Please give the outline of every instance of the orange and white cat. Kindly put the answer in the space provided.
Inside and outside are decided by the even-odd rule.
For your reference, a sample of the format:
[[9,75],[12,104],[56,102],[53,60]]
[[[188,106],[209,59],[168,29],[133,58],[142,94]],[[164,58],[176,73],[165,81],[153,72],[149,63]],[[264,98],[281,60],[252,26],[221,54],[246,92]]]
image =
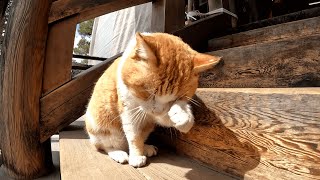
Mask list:
[[112,159],[120,163],[126,162],[135,167],[140,167],[146,164],[146,158],[157,154],[157,148],[152,145],[145,144],[145,141],[156,125],[168,127],[174,127],[180,131],[185,133],[189,131],[194,123],[194,119],[191,108],[188,102],[194,94],[198,85],[198,79],[199,73],[212,67],[219,62],[220,57],[213,56],[199,53],[192,49],[178,37],[163,33],[137,33],[134,39],[130,42],[123,55],[118,59],[105,71],[96,84],[86,112],[86,129],[90,137],[90,141],[94,144],[97,149],[105,151]]

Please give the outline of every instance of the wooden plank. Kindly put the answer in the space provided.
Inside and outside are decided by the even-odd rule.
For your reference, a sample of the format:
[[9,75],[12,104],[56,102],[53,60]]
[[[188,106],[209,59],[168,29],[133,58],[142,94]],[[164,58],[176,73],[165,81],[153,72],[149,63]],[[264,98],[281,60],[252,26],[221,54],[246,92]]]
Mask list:
[[152,1],[150,0],[134,0],[136,1],[128,0],[94,0],[96,1],[88,0],[58,0],[54,2],[53,3],[50,12],[49,17],[49,21],[47,22],[51,23],[60,19],[62,19],[69,16],[77,14],[81,14],[79,16],[78,22],[80,22],[115,11],[145,3]]
[[209,40],[208,50],[211,51],[223,49],[248,45],[259,43],[269,42],[286,39],[292,39],[318,34],[320,33],[320,17],[311,18],[282,24],[256,29],[239,33],[225,36]]
[[200,87],[271,87],[307,87],[320,86],[320,35],[316,33],[316,35],[280,41],[264,43],[232,48],[210,52],[212,54],[223,56],[224,63],[217,67],[202,74],[200,80]]
[[130,179],[145,179],[143,175],[142,175],[132,167],[128,165],[123,165],[115,162],[111,159],[105,154],[96,151],[94,147],[90,142],[86,134],[83,129],[84,123],[81,123],[81,126],[74,126],[71,130],[67,130],[60,132],[60,155],[61,179],[68,180],[79,179],[107,179],[124,179],[128,179],[130,176]]
[[150,163],[145,167],[136,169],[141,173],[148,179],[167,179],[176,180],[195,179],[199,179],[208,180],[212,179],[217,180],[231,180],[236,178],[224,173],[222,173],[207,166],[203,164],[182,156],[178,156],[177,154],[170,152],[165,149],[168,147],[162,147],[158,153],[158,155],[149,159]]
[[49,26],[48,38],[47,42],[46,51],[46,59],[44,65],[43,85],[42,90],[43,95],[47,94],[58,87],[71,80],[71,69],[72,63],[73,47],[76,28],[78,16],[73,16],[58,22],[52,23]]
[[299,20],[315,17],[320,16],[320,7],[316,7],[312,8],[299,11],[288,14],[267,19],[243,25],[240,26],[230,31],[225,31],[226,35],[227,34],[246,31],[259,28],[265,27],[278,24],[286,23]]
[[48,172],[52,168],[52,163],[50,145],[50,141],[40,144],[39,129],[39,123],[40,105],[39,101],[41,94],[43,66],[48,27],[48,12],[52,1],[41,1],[27,0],[21,1],[13,0],[11,6],[6,27],[6,32],[2,48],[2,53],[0,57],[0,116],[1,150],[3,158],[3,167],[9,175],[14,178],[29,179],[40,176]]
[[81,117],[80,119],[69,126],[60,132],[60,140],[61,174],[62,179],[105,179],[106,176],[109,179],[173,179],[177,180],[188,179],[208,179],[225,180],[234,179],[231,177],[213,170],[201,164],[181,156],[171,153],[166,150],[160,150],[158,156],[147,159],[150,163],[145,167],[136,169],[128,165],[129,164],[122,165],[111,160],[106,154],[96,151],[94,147],[90,143],[87,134],[83,131],[84,123]]
[[170,138],[170,132],[162,130],[158,131],[164,142],[171,142],[171,145],[175,146],[177,151],[206,163],[223,171],[236,175],[240,178],[251,179],[275,179],[279,178],[284,179],[320,179],[320,130],[320,88],[285,88],[281,89],[219,88],[213,88],[209,89],[198,89],[195,98],[201,105],[193,107],[195,118],[195,125],[188,134],[177,133],[176,137]]
[[181,29],[174,32],[172,33],[175,35],[180,37],[187,43],[192,47],[197,50],[203,52],[207,50],[207,41],[226,29],[231,27],[231,16],[225,13],[219,13],[209,17],[201,19],[195,22],[188,25]]
[[157,0],[152,3],[152,14],[151,31],[154,32],[173,32],[180,29],[184,27],[185,23],[185,1],[183,0],[178,0],[174,1],[170,0]]
[[113,61],[121,55],[118,55],[97,65],[79,74],[73,79],[69,82],[60,87],[47,95],[41,98],[40,102],[41,106],[40,134],[41,138],[40,137],[41,142],[42,142],[49,138],[53,134],[77,119],[84,114],[85,108],[91,95],[93,88],[95,83],[102,74],[104,70],[108,68]]

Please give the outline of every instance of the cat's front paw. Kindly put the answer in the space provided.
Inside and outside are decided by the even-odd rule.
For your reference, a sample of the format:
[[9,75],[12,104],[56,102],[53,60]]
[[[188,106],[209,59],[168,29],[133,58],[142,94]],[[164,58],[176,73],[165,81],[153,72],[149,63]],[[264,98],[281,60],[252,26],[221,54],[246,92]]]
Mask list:
[[109,157],[111,158],[115,161],[122,164],[127,162],[128,160],[128,156],[127,152],[119,150],[117,151],[112,151],[108,152]]
[[145,165],[146,163],[147,157],[145,156],[134,156],[130,155],[129,158],[129,164],[134,167],[141,167]]
[[156,146],[145,144],[144,147],[144,155],[148,157],[154,156],[157,155],[158,148]]
[[194,117],[188,105],[180,106],[182,105],[176,104],[172,106],[168,113],[169,116],[171,120],[174,124],[174,127],[180,131],[184,133],[187,133],[192,127],[194,123]]

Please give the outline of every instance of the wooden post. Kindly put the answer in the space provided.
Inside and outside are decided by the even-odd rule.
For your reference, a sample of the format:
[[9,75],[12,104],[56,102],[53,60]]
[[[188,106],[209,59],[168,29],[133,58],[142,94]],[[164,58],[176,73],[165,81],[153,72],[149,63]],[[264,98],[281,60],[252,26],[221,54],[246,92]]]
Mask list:
[[76,16],[72,16],[64,19],[63,21],[59,21],[49,24],[49,28],[48,35],[46,50],[46,59],[44,65],[42,93],[45,95],[58,87],[71,80],[72,58],[73,47],[76,28],[78,17],[76,14]]
[[175,31],[184,27],[185,18],[185,4],[184,0],[157,0],[153,2],[152,7],[152,23],[151,27],[153,32],[171,32]]
[[51,0],[13,0],[10,10],[4,40],[2,47],[2,54],[0,57],[0,117],[1,147],[3,159],[3,167],[9,175],[15,178],[26,179],[31,179],[43,175],[52,167],[50,140],[40,144],[39,122],[40,112],[40,100],[42,85],[43,64],[45,55],[45,49],[48,27],[48,14]]

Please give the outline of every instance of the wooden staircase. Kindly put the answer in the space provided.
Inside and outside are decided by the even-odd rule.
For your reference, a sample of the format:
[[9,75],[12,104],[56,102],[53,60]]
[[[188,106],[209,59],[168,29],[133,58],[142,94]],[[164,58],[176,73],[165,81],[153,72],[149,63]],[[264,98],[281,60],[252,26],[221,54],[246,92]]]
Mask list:
[[[200,87],[194,98],[197,102],[193,106],[196,122],[190,133],[182,134],[172,129],[158,128],[149,139],[150,143],[160,147],[159,155],[149,159],[149,164],[143,168],[135,169],[127,165],[120,165],[109,159],[107,155],[95,151],[89,143],[81,122],[77,125],[61,130],[77,119],[83,114],[95,82],[117,56],[111,58],[73,77],[71,75],[72,64],[71,60],[75,28],[79,22],[114,11],[144,3],[152,0],[101,0],[97,1],[85,0],[64,0],[38,1],[32,0],[14,1],[0,1],[0,29],[5,28],[5,35],[0,37],[1,46],[0,63],[0,137],[1,161],[0,179],[7,179],[6,175],[22,179],[33,179],[48,173],[52,168],[52,150],[50,146],[50,137],[60,130],[61,175],[62,179],[246,179],[320,179],[320,32],[319,8],[312,9],[312,18],[306,11],[302,11],[302,20],[285,23],[219,37],[219,33],[231,27],[232,17],[224,12],[203,19],[184,27],[184,1],[162,0],[151,1],[153,10],[152,23],[153,31],[172,32],[198,50],[204,50],[209,39],[207,52],[223,56],[224,62],[215,68],[201,75]],[[295,15],[289,20],[295,20]],[[268,24],[267,19],[263,24]]]
[[196,124],[188,134],[182,134],[173,129],[158,128],[150,137],[150,141],[161,149],[158,156],[149,159],[149,163],[146,167],[135,169],[127,165],[121,165],[114,162],[105,155],[94,150],[82,128],[82,122],[78,122],[78,129],[74,126],[60,132],[61,170],[62,179],[74,179],[78,177],[97,179],[105,177],[111,179],[244,179],[320,179],[320,91],[318,87],[320,82],[320,17],[308,19],[267,27],[213,39],[209,41],[210,53],[223,56],[224,62],[221,66],[202,74],[200,86],[194,98],[197,102],[193,107]]

